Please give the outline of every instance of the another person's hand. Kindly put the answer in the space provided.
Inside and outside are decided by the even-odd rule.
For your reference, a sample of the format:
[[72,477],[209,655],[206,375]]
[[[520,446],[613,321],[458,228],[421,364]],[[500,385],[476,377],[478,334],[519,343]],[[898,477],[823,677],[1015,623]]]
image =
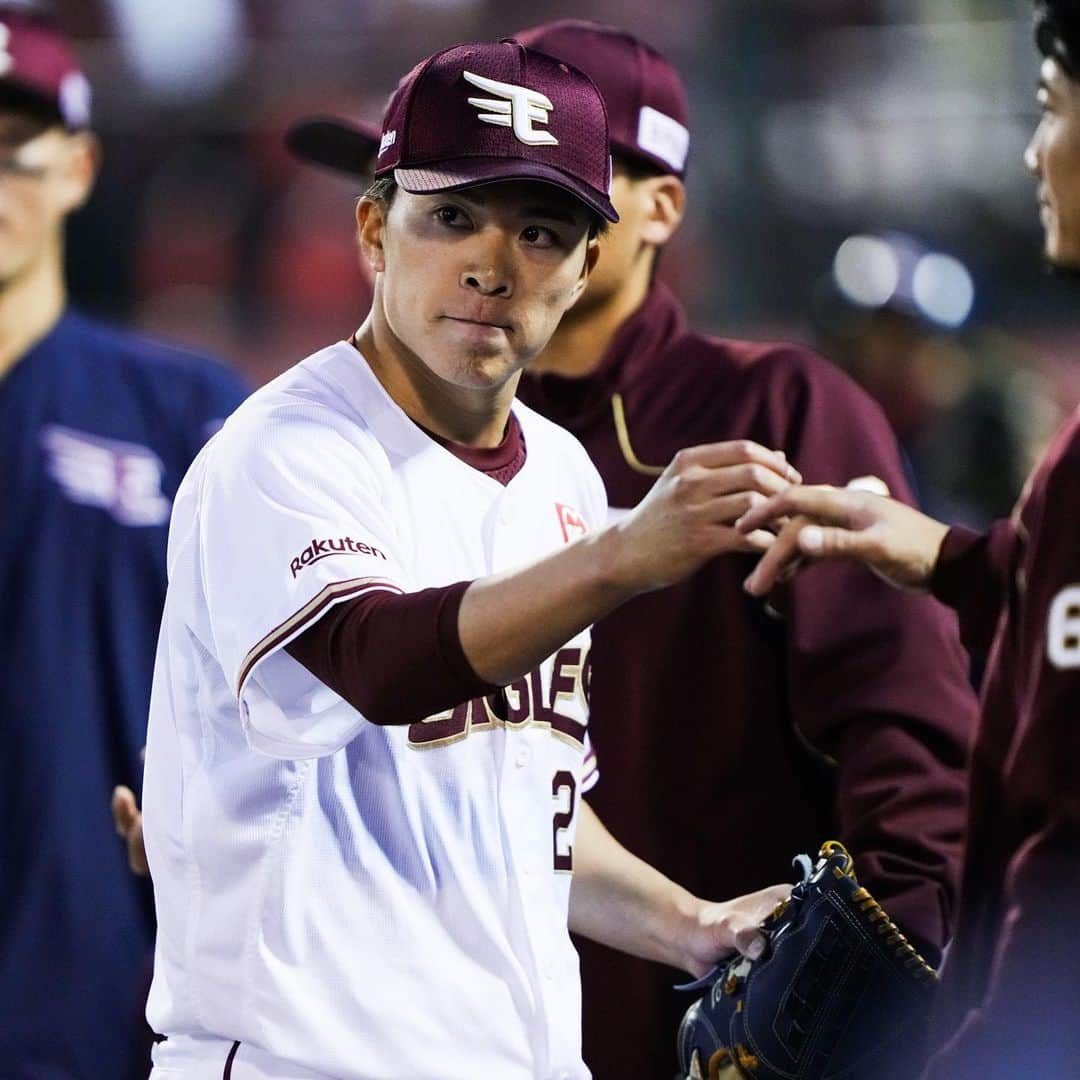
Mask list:
[[765,945],[765,940],[759,929],[760,925],[790,893],[792,886],[787,884],[771,886],[724,902],[710,902],[702,901],[685,947],[686,955],[685,968],[696,978],[703,976],[719,962],[737,952],[752,958],[759,956]]
[[738,531],[733,524],[765,499],[801,481],[800,475],[787,461],[782,451],[773,451],[747,439],[685,448],[678,453],[635,509],[612,528],[619,539],[613,569],[617,579],[636,591],[654,590],[684,579],[715,556],[731,552],[764,551],[773,541],[772,533],[762,530]]
[[746,590],[757,597],[766,594],[804,560],[845,559],[861,561],[892,585],[909,590],[927,589],[948,527],[904,504],[872,492],[823,486],[791,486],[750,509],[736,524],[739,531],[751,536],[768,527],[780,528],[777,536],[745,583]]
[[142,816],[132,789],[119,784],[113,791],[111,806],[116,831],[126,842],[129,865],[134,873],[141,876],[146,876],[149,872],[143,838]]

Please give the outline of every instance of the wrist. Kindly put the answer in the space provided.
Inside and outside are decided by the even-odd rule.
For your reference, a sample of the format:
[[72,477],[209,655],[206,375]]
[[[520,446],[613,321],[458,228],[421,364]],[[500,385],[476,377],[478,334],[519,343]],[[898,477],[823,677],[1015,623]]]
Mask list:
[[920,576],[919,589],[928,591],[932,589],[935,573],[942,555],[942,551],[950,531],[950,526],[937,521],[931,518],[927,518],[926,541],[924,548],[923,565],[920,569]]
[[693,973],[696,977],[710,969],[712,964],[701,957],[700,940],[707,903],[681,887],[675,886],[666,916],[657,927],[658,947],[664,954],[664,962],[677,969]]
[[639,582],[640,573],[634,555],[635,547],[632,534],[628,535],[626,523],[617,521],[584,542],[591,543],[594,575],[598,588],[611,597],[613,607],[646,590]]

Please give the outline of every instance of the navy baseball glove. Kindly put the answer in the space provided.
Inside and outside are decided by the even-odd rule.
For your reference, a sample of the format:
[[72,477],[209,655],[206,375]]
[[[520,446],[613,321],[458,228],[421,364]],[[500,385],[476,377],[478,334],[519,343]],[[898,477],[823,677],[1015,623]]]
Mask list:
[[680,1066],[691,1080],[714,1080],[723,1073],[758,1080],[872,1080],[892,1074],[900,1062],[910,1068],[922,1040],[937,975],[855,878],[852,858],[840,843],[831,841],[822,846],[816,865],[804,854],[793,862],[803,875],[789,897],[762,924],[767,948],[756,962],[739,956],[684,989],[708,989],[684,1015],[677,1037]]

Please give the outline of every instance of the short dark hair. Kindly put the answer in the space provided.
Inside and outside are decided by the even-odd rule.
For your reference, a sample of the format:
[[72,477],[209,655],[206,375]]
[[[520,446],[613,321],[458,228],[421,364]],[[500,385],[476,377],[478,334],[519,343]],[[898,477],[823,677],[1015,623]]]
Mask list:
[[1044,56],[1056,60],[1072,79],[1080,79],[1080,7],[1075,0],[1035,0],[1035,38],[1038,49]]
[[670,170],[662,168],[655,163],[644,158],[618,151],[613,149],[613,163],[623,171],[631,181],[637,182],[645,179],[667,175],[677,175]]
[[[390,176],[383,176],[375,179],[364,192],[364,196],[380,204],[387,209],[391,206],[398,187],[396,181]],[[589,208],[589,219],[588,235],[590,239],[602,235],[606,232],[608,225],[607,219]]]

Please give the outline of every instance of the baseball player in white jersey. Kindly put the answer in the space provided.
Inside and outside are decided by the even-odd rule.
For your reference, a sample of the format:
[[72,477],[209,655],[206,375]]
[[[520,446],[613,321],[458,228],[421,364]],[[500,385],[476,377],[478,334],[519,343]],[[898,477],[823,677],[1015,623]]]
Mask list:
[[518,376],[586,286],[604,219],[613,220],[605,111],[595,87],[576,70],[511,42],[458,46],[431,57],[404,78],[386,113],[375,187],[357,205],[361,248],[376,276],[374,307],[355,337],[318,352],[249,398],[199,456],[177,495],[169,542],[169,589],[154,680],[145,779],[145,834],[160,923],[148,1019],[166,1039],[156,1048],[154,1077],[343,1080],[588,1077],[581,1055],[578,961],[567,928],[699,975],[725,952],[760,948],[756,925],[787,891],[781,886],[723,903],[699,900],[620,848],[580,799],[597,775],[587,737],[589,623],[629,597],[682,578],[719,552],[760,549],[768,538],[735,533],[731,490],[775,493],[796,476],[781,456],[748,442],[682,452],[638,509],[608,529],[601,480],[574,438],[513,400]]

